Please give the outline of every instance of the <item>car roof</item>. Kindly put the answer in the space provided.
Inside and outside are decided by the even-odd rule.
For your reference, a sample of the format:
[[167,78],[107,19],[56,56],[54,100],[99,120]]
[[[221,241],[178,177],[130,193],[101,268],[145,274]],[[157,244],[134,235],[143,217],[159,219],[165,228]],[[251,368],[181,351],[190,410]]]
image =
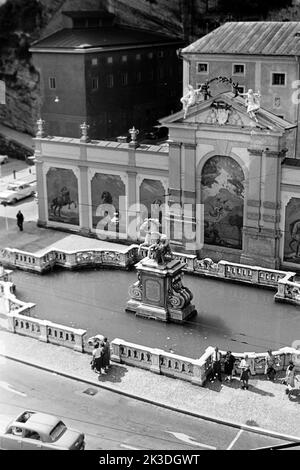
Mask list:
[[8,185],[26,185],[24,184],[28,185],[28,184],[27,182],[18,180],[19,181],[12,181],[8,182]]
[[20,427],[25,429],[29,429],[45,435],[49,435],[50,431],[61,421],[58,417],[44,413],[36,412],[29,417],[25,423],[20,422],[16,420],[12,424],[12,426]]

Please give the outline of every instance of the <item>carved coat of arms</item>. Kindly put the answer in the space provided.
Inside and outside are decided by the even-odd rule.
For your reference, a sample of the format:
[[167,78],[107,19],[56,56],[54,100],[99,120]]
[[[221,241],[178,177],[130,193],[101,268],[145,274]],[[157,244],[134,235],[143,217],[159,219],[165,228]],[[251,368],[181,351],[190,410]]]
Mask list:
[[214,108],[216,120],[219,125],[225,125],[228,120],[231,108],[231,106],[226,103],[222,102],[214,102],[212,105],[213,109]]

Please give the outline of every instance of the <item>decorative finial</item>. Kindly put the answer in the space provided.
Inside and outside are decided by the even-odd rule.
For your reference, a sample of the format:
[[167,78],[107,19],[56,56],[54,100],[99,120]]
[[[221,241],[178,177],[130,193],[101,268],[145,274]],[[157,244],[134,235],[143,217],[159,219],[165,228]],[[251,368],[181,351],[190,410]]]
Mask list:
[[132,128],[128,130],[129,133],[131,137],[131,141],[129,143],[130,146],[136,147],[138,146],[137,139],[137,135],[139,134],[139,130],[137,128],[136,130],[134,126]]
[[80,139],[81,142],[89,142],[90,140],[87,133],[90,126],[84,122],[84,123],[80,125],[80,130],[81,128],[82,135]]
[[37,130],[36,137],[41,138],[43,138],[45,136],[44,127],[45,121],[40,118],[37,121]]

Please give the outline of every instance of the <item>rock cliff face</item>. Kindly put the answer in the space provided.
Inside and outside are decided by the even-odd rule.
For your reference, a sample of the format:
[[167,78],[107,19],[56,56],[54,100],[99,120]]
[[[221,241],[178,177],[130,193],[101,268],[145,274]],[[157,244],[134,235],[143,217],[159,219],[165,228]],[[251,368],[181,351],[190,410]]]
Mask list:
[[[187,44],[213,29],[226,20],[235,20],[233,16],[225,17],[217,6],[224,0],[38,0],[0,0],[0,80],[4,80],[6,84],[6,105],[0,105],[0,121],[14,129],[32,134],[35,132],[35,123],[39,114],[40,91],[39,86],[39,75],[33,66],[28,48],[33,41],[50,34],[64,27],[62,10],[96,10],[103,6],[115,14],[119,23],[145,29],[158,31],[173,36],[184,38]],[[277,17],[272,13],[267,19],[285,20],[289,19],[298,20],[300,16],[300,9],[298,0],[294,0],[294,6],[286,10],[281,10]]]

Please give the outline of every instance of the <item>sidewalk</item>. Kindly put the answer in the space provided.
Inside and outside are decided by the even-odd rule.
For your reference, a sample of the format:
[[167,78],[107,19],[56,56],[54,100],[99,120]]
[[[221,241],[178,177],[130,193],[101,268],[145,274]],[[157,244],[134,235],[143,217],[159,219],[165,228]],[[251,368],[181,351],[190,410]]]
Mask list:
[[251,377],[249,382],[250,386],[248,391],[241,389],[237,378],[231,383],[224,382],[221,384],[217,381],[204,387],[199,387],[183,381],[162,376],[135,367],[113,363],[108,373],[99,377],[90,369],[91,355],[76,352],[67,348],[41,342],[37,340],[0,330],[0,344],[1,366],[9,367],[9,362],[3,356],[74,379],[95,387],[101,387],[145,401],[179,411],[196,415],[215,421],[224,423],[228,422],[244,429],[259,429],[269,430],[268,434],[276,433],[300,437],[299,402],[290,402],[284,392],[285,386],[277,382],[270,382],[262,378]]

